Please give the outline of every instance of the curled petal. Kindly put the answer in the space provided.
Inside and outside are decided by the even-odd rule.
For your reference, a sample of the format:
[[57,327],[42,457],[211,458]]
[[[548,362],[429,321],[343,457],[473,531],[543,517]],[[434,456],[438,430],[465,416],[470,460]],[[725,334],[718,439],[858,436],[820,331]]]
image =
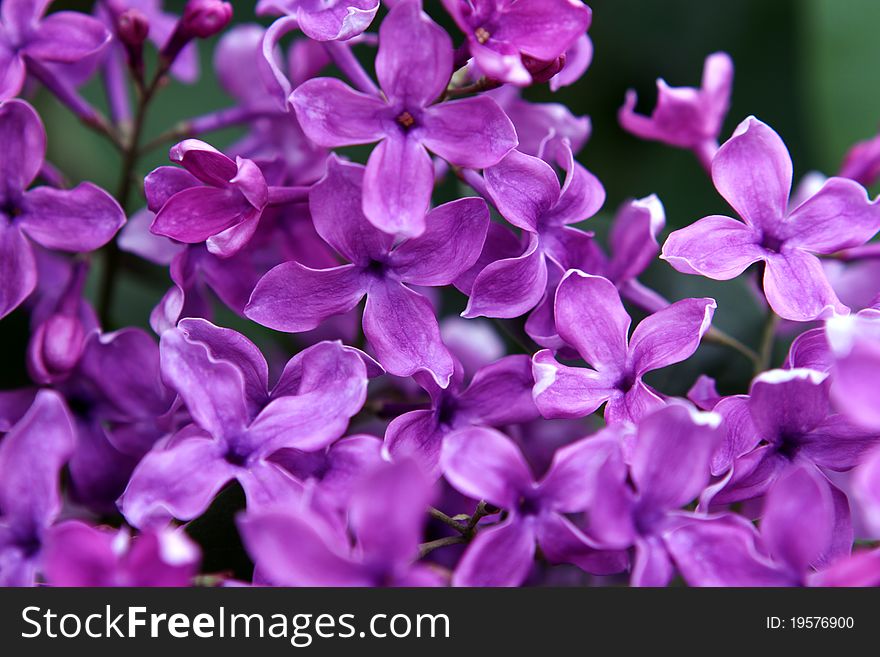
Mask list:
[[535,382],[533,393],[535,403],[542,416],[549,418],[574,418],[587,416],[617,393],[613,381],[591,369],[570,367],[559,364],[547,349],[537,353],[533,358],[533,370]]
[[527,231],[536,232],[544,216],[558,202],[561,190],[555,171],[548,164],[539,158],[526,155],[517,151],[510,151],[500,163],[486,170],[485,175],[486,184],[494,204],[505,219],[515,226]]
[[766,259],[766,265],[763,280],[763,287],[768,303],[780,317],[795,321],[807,321],[827,318],[835,314],[846,314],[850,311],[839,299],[828,281],[819,259],[815,256],[800,249],[793,249],[777,254],[769,255]]
[[766,252],[760,245],[760,235],[750,227],[729,217],[714,215],[702,219],[687,227],[673,232],[669,235],[663,246],[661,258],[669,262],[671,266],[682,273],[702,275],[717,280],[729,280],[741,274],[750,265],[764,258]]
[[29,296],[36,286],[37,282],[37,267],[32,248],[27,239],[17,227],[3,220],[0,224],[0,319],[16,308]]
[[717,305],[713,299],[686,299],[676,302],[644,319],[633,332],[631,340],[629,357],[632,371],[640,374],[685,360],[695,352],[703,336],[709,328]]
[[[29,104],[20,100],[8,100],[0,104],[0,143],[4,143],[4,153],[0,160],[0,200],[8,201],[13,199],[22,191],[28,187],[38,174],[44,160],[46,148],[46,133],[38,114]],[[2,92],[3,73],[0,69],[0,92]],[[0,53],[0,63],[4,55]]]

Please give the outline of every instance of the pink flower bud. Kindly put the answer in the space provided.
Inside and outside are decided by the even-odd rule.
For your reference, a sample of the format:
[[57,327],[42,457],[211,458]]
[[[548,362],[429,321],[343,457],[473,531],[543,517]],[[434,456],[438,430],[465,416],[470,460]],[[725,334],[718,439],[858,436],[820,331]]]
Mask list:
[[523,64],[532,77],[533,84],[538,84],[549,81],[552,78],[564,67],[566,56],[564,53],[555,59],[547,61],[536,59],[527,55],[522,55],[522,60]]
[[225,28],[232,18],[233,10],[230,3],[219,0],[191,0],[186,5],[181,22],[184,31],[193,37],[206,38],[213,36]]
[[142,46],[148,36],[150,28],[149,20],[143,13],[136,9],[127,9],[119,15],[116,21],[116,31],[121,42],[130,48],[136,48]]

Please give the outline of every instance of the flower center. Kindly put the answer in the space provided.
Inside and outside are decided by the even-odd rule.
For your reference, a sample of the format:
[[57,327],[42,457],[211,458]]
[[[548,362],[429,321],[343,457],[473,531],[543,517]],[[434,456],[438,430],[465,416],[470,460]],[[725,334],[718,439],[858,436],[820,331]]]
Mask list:
[[407,111],[403,111],[400,115],[397,116],[396,121],[405,129],[409,129],[415,124],[415,120],[413,116]]
[[766,250],[774,253],[778,253],[780,251],[783,241],[773,235],[765,233],[762,237],[761,246]]
[[491,35],[484,27],[480,27],[475,30],[474,35],[476,39],[481,45],[486,43],[490,39]]
[[635,383],[636,377],[631,373],[624,373],[618,380],[615,385],[617,389],[623,392],[627,392],[632,389]]

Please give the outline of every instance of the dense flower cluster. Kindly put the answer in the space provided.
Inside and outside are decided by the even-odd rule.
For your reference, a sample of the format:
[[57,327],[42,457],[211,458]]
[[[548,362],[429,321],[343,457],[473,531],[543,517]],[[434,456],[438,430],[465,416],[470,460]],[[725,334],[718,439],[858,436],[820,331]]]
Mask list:
[[[852,147],[837,177],[808,176],[794,189],[789,151],[773,128],[749,116],[726,139],[723,130],[732,90],[733,62],[724,52],[707,57],[701,88],[659,86],[653,113],[637,115],[635,92],[628,93],[618,118],[629,133],[694,152],[732,215],[703,216],[664,238],[664,206],[655,195],[629,201],[618,210],[604,246],[585,223],[606,203],[603,184],[576,159],[591,125],[560,104],[528,102],[520,88],[546,83],[555,90],[576,82],[591,63],[590,9],[579,0],[442,0],[259,0],[254,9],[273,23],[229,25],[233,6],[219,0],[189,0],[182,16],[167,14],[158,0],[98,0],[91,15],[49,9],[46,0],[3,0],[0,26],[0,318],[14,312],[31,323],[25,358],[32,386],[0,392],[0,585],[143,585],[242,584],[252,572],[213,572],[214,552],[246,551],[256,585],[447,586],[602,583],[776,586],[880,585],[880,365],[880,283],[876,266],[880,203],[865,190],[880,178],[880,136]],[[122,153],[121,186],[115,197],[87,181],[72,188],[46,158],[46,131],[26,96],[39,85]],[[711,298],[666,299],[638,279],[658,256],[680,273],[720,280],[759,275],[768,319],[763,346],[752,350],[711,325],[718,304]],[[147,107],[172,76],[185,83],[198,77],[197,41],[217,35],[214,70],[233,106],[185,121],[165,134],[171,164],[137,178]],[[650,372],[684,361],[711,339],[751,359],[756,373],[747,391],[723,397],[704,374],[684,400],[645,381]],[[148,319],[153,331],[112,325],[115,277],[128,262],[165,266],[172,283]],[[190,531],[231,488],[244,493],[233,519],[241,543],[218,544]],[[796,336],[784,364],[771,361],[779,319]],[[242,137],[222,151],[198,137],[234,125]],[[107,110],[97,109],[79,90],[94,75],[104,83]],[[85,292],[91,271],[103,283],[95,311]]]

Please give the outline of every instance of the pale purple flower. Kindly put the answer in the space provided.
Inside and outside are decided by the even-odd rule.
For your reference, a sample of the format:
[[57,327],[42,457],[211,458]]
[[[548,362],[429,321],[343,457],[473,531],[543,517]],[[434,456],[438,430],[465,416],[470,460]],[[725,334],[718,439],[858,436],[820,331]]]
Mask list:
[[18,99],[0,102],[0,143],[4,144],[0,158],[0,318],[12,311],[32,292],[37,282],[37,267],[31,241],[50,249],[66,251],[90,251],[102,246],[112,238],[125,221],[125,216],[119,205],[109,194],[90,183],[82,183],[69,191],[45,187],[27,189],[37,176],[45,159],[46,134],[39,117],[30,105]]
[[119,505],[129,523],[138,527],[159,525],[173,517],[188,521],[204,513],[217,493],[232,479],[237,479],[245,491],[250,505],[263,506],[297,499],[303,486],[281,467],[267,458],[281,448],[294,448],[312,451],[322,449],[342,435],[350,418],[360,409],[366,396],[367,370],[359,351],[331,342],[317,344],[292,358],[270,393],[268,386],[268,365],[256,346],[240,334],[199,319],[185,319],[177,327],[162,334],[160,349],[163,378],[182,400],[194,421],[149,452],[135,470]]
[[385,434],[385,448],[394,459],[405,458],[415,460],[430,476],[439,477],[439,455],[444,436],[456,429],[472,425],[497,427],[529,421],[538,417],[531,393],[534,384],[529,356],[523,355],[510,355],[480,369],[466,387],[454,380],[446,389],[441,388],[430,378],[415,376],[431,397],[431,409],[417,410],[399,415],[389,425]]
[[720,52],[708,56],[705,61],[700,89],[688,87],[671,87],[662,79],[657,80],[657,104],[649,118],[634,112],[638,97],[633,89],[627,92],[624,106],[620,110],[618,116],[621,126],[629,132],[643,139],[659,141],[677,147],[692,150],[708,169],[717,148],[723,122],[728,111],[733,77],[733,62],[728,54]]
[[47,532],[43,554],[43,567],[47,584],[54,586],[77,587],[177,587],[190,586],[198,570],[201,551],[186,535],[182,529],[163,528],[155,532],[145,532],[133,537],[127,528],[115,529],[90,526],[80,521],[72,520],[57,524]]
[[464,198],[442,205],[428,213],[425,230],[420,236],[395,243],[394,237],[375,228],[361,212],[361,191],[366,175],[363,166],[345,163],[332,156],[324,179],[313,187],[310,193],[310,206],[316,231],[349,263],[328,269],[313,269],[294,261],[279,265],[266,274],[254,290],[244,314],[251,319],[271,328],[292,332],[306,331],[317,327],[328,317],[350,311],[366,294],[367,300],[363,315],[364,332],[379,360],[389,373],[404,377],[423,370],[429,372],[439,386],[446,387],[453,372],[452,357],[441,341],[436,317],[429,301],[407,285],[432,286],[447,285],[476,261],[484,241],[489,218],[485,201],[475,198]]
[[548,350],[539,351],[533,358],[535,381],[534,398],[540,412],[547,418],[580,417],[588,415],[607,402],[605,417],[609,423],[625,420],[636,421],[651,410],[664,404],[662,397],[641,379],[646,373],[684,360],[693,354],[710,325],[717,304],[710,298],[681,300],[645,318],[629,337],[630,319],[613,284],[604,278],[573,270],[565,275],[556,292],[555,311],[557,328],[561,338],[578,352],[590,368],[561,365]]
[[863,244],[880,229],[880,202],[870,202],[863,187],[848,179],[830,177],[819,191],[792,210],[787,209],[792,177],[791,159],[781,139],[771,128],[751,116],[740,124],[732,136],[719,150],[712,162],[712,177],[716,188],[743,220],[739,221],[726,216],[712,215],[671,234],[664,245],[662,257],[680,272],[701,275],[718,280],[733,279],[755,262],[764,262],[763,287],[768,303],[777,314],[786,319],[804,321],[848,312],[831,287],[816,256]]
[[360,34],[369,27],[379,8],[380,0],[259,0],[256,7],[256,13],[260,16],[269,15],[273,16],[284,15],[294,18],[304,34],[317,41],[344,41]]
[[465,36],[472,56],[483,73],[489,78],[522,86],[531,84],[533,79],[526,65],[529,59],[546,62],[558,59],[587,31],[591,22],[591,9],[578,0],[520,0],[514,3],[503,0],[443,0],[443,4]]
[[570,444],[557,451],[547,473],[539,480],[535,479],[520,451],[508,437],[492,429],[481,427],[471,427],[452,432],[443,441],[440,462],[444,477],[456,490],[475,500],[484,500],[507,512],[507,518],[492,527],[483,526],[457,565],[453,578],[453,586],[518,586],[525,580],[532,567],[537,543],[546,558],[555,563],[570,562],[595,575],[621,572],[626,566],[626,555],[616,550],[598,550],[565,515],[590,511],[596,497],[602,494],[597,488],[607,479],[623,479],[626,469],[616,437],[589,437]]
[[300,123],[307,136],[319,145],[331,147],[379,142],[369,158],[364,179],[363,210],[368,220],[383,231],[411,236],[420,235],[425,229],[425,218],[434,184],[433,166],[428,150],[457,166],[480,169],[495,164],[518,143],[513,125],[494,101],[487,97],[477,97],[438,103],[452,75],[452,45],[449,36],[423,13],[415,0],[408,0],[393,7],[380,27],[376,69],[383,95],[375,96],[354,91],[336,78],[315,78],[301,85],[289,96]]
[[239,527],[246,547],[262,577],[272,584],[282,586],[389,586],[393,587],[436,586],[443,584],[443,576],[429,566],[415,563],[427,516],[425,510],[432,500],[431,490],[418,468],[410,462],[383,464],[368,474],[352,494],[347,518],[353,540],[337,526],[312,509],[280,508],[249,511],[239,519]]
[[73,425],[62,398],[55,392],[45,390],[38,393],[27,413],[13,426],[0,442],[0,472],[4,473],[0,481],[0,586],[29,586],[34,584],[36,571],[39,565],[47,530],[55,521],[61,509],[60,474],[72,451],[76,440]]
[[0,14],[0,100],[16,96],[21,90],[28,67],[59,63],[69,64],[83,60],[97,53],[110,42],[111,35],[99,21],[82,13],[70,11],[60,11],[44,16],[52,0],[4,0]]

